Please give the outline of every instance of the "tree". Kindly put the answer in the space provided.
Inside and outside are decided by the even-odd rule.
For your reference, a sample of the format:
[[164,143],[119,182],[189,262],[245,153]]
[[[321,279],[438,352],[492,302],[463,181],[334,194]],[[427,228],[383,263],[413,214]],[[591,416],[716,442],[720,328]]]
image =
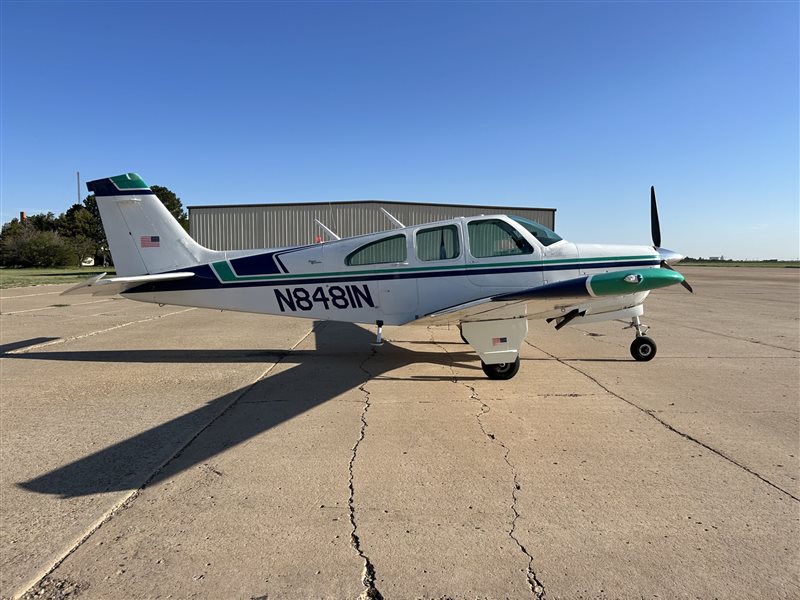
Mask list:
[[95,243],[97,249],[97,253],[95,257],[96,261],[104,265],[113,265],[109,249],[109,245],[106,237],[96,199],[95,195],[88,195],[83,202],[83,207],[91,214],[92,232],[91,237]]
[[188,231],[188,217],[186,212],[183,208],[180,198],[172,191],[165,187],[154,185],[150,188],[180,224],[184,229]]
[[33,227],[34,230],[39,231],[48,231],[55,232],[58,228],[58,220],[52,212],[44,213],[31,215],[26,218],[26,223]]
[[2,226],[2,230],[0,230],[0,240],[1,240],[20,235],[24,232],[26,225],[17,218],[13,218],[12,220],[6,223]]
[[20,267],[43,267],[66,266],[71,262],[72,252],[61,236],[54,231],[42,231],[37,229],[26,220],[26,222],[10,223],[3,227],[2,237],[0,241],[0,260],[3,266]]
[[94,216],[81,204],[75,204],[58,218],[58,231],[64,239],[65,243],[71,250],[79,265],[88,257],[94,258],[99,248],[98,244],[95,239],[97,227]]

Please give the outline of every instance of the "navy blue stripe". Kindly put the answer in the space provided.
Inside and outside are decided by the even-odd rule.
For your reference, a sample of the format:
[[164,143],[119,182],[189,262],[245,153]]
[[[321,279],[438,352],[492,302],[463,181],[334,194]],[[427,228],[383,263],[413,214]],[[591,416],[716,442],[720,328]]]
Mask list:
[[314,284],[377,281],[384,280],[473,276],[499,274],[526,273],[574,269],[605,269],[611,267],[655,266],[659,264],[659,260],[640,260],[634,261],[607,263],[560,265],[531,265],[519,267],[476,269],[456,269],[445,271],[423,272],[406,272],[370,275],[334,276],[311,276],[307,278],[221,283],[208,265],[181,270],[195,272],[195,277],[179,280],[144,284],[131,289],[126,293],[181,291],[232,288],[291,286]]
[[579,278],[556,282],[542,286],[508,294],[499,295],[492,298],[493,301],[523,300],[534,299],[543,299],[569,297],[591,297],[586,287],[587,275]]
[[268,253],[231,259],[230,263],[233,270],[238,276],[252,276],[278,274],[282,271],[276,266],[274,253]]
[[275,256],[274,259],[276,263],[280,268],[283,273],[289,273],[288,269],[286,267],[279,256]]

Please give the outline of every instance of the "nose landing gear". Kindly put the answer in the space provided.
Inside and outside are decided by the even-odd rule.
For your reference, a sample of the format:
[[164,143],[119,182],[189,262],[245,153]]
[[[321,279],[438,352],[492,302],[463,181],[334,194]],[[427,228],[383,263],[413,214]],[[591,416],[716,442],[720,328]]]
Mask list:
[[630,352],[633,358],[638,361],[647,361],[651,360],[655,357],[657,350],[657,346],[653,339],[645,335],[650,327],[642,325],[638,316],[634,316],[630,324],[625,328],[634,328],[636,331],[636,336],[630,347]]

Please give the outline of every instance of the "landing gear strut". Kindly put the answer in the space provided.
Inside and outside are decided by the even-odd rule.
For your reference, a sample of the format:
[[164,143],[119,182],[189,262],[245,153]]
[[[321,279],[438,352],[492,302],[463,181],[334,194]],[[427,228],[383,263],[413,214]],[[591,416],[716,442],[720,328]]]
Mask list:
[[634,328],[636,331],[636,336],[630,347],[630,352],[633,358],[638,361],[647,361],[651,360],[655,357],[657,350],[657,346],[653,339],[645,335],[650,327],[642,325],[638,316],[634,316],[631,321],[631,324],[625,328]]
[[376,337],[376,341],[371,345],[378,347],[383,345],[382,334],[382,330],[384,323],[382,320],[377,320],[376,323],[377,328]]

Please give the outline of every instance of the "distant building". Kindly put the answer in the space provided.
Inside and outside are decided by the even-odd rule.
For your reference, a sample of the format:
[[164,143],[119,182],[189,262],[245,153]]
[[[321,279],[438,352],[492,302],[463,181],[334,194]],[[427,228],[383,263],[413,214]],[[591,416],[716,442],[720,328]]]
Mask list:
[[390,201],[368,200],[362,201],[198,206],[188,206],[190,235],[203,246],[218,250],[230,250],[294,246],[330,240],[328,236],[314,220],[319,220],[341,237],[350,237],[392,229],[392,225],[379,208],[384,208],[405,225],[413,225],[456,217],[503,213],[525,217],[553,229],[555,225],[555,209],[543,208],[449,204],[434,204]]
[[724,261],[726,257],[722,256],[717,256],[719,257],[709,257],[708,261]]

